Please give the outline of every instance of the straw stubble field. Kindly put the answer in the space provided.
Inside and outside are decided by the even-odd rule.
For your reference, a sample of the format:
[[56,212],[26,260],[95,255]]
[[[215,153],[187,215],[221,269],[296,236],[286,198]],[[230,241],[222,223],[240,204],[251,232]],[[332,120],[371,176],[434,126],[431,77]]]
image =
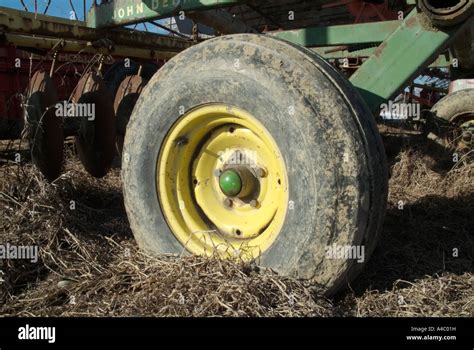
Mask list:
[[52,184],[44,181],[39,173],[27,162],[18,165],[10,161],[19,148],[18,143],[0,146],[0,244],[39,245],[39,262],[33,263],[23,260],[1,260],[0,315],[41,316],[339,316],[474,316],[474,239],[472,230],[474,207],[473,164],[453,165],[448,156],[434,152],[425,143],[405,142],[399,137],[385,136],[391,171],[389,201],[384,227],[378,247],[361,275],[344,291],[330,299],[324,298],[319,288],[256,266],[196,257],[150,257],[138,250],[129,227],[122,199],[120,173],[116,167],[104,179],[94,179],[87,174],[73,155],[68,155],[65,174]]

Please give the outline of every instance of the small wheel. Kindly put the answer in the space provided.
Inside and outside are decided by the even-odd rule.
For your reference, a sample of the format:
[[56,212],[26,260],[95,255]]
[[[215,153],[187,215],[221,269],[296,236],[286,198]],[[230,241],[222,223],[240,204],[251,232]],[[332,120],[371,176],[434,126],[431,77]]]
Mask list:
[[448,95],[439,101],[432,107],[431,112],[438,127],[438,135],[445,137],[446,146],[453,151],[459,153],[463,156],[472,152],[474,144],[474,89],[467,89],[458,91]]
[[61,174],[63,166],[63,157],[64,138],[61,118],[55,115],[55,107],[58,102],[57,93],[53,81],[45,71],[37,71],[33,75],[29,83],[27,91],[27,97],[25,103],[25,122],[27,126],[27,136],[30,146],[32,161],[49,181],[53,181]]
[[115,117],[112,98],[101,77],[96,72],[87,72],[80,80],[73,94],[72,101],[76,106],[82,106],[81,110],[92,108],[88,111],[93,111],[93,115],[77,115],[76,117],[80,118],[80,126],[75,139],[79,157],[86,171],[95,177],[102,177],[106,175],[111,166],[115,152]]
[[116,145],[118,154],[121,155],[123,147],[123,142],[125,135],[127,125],[136,103],[143,89],[147,83],[140,75],[133,75],[125,78],[120,85],[115,95],[114,108],[116,120],[116,129],[117,133],[116,138]]
[[[186,250],[191,253],[249,260],[257,259],[260,265],[269,267],[283,274],[311,280],[326,287],[329,295],[344,286],[354,277],[373,250],[385,209],[387,186],[387,172],[383,147],[371,114],[351,85],[323,59],[303,48],[266,36],[242,34],[215,38],[188,49],[171,60],[153,78],[140,96],[127,129],[122,164],[125,203],[131,227],[139,246],[155,254],[179,254]],[[362,256],[340,256],[339,249],[363,252]]]
[[474,8],[474,2],[471,0],[419,0],[418,5],[423,12],[428,15],[433,23],[442,26],[453,26],[462,22],[472,15]]

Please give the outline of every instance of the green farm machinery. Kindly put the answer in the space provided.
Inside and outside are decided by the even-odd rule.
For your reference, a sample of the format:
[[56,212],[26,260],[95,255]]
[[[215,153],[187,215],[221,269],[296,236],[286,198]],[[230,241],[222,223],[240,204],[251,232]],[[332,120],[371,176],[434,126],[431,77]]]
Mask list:
[[[457,152],[467,155],[472,151],[474,124],[474,2],[470,0],[333,0],[299,1],[168,0],[119,0],[94,2],[84,22],[58,21],[46,16],[0,8],[0,30],[5,40],[14,44],[54,50],[60,36],[62,44],[76,50],[98,50],[103,54],[166,60],[155,75],[143,79],[141,63],[133,74],[105,73],[101,63],[82,78],[71,101],[97,106],[94,120],[82,119],[75,129],[79,154],[87,170],[97,178],[106,174],[113,156],[117,130],[121,130],[122,179],[125,203],[131,228],[140,247],[154,254],[196,254],[249,261],[324,286],[329,295],[346,286],[362,268],[376,245],[386,206],[388,174],[384,148],[375,122],[383,110],[401,96],[422,105],[427,122]],[[64,130],[48,108],[58,100],[47,74],[37,75],[29,89],[36,116],[37,153],[34,159],[49,179],[59,175]],[[162,27],[166,18],[177,28],[164,27],[172,34],[167,36],[130,30],[131,26],[144,23]],[[448,82],[441,86],[424,84],[416,78],[426,75]],[[189,32],[179,31],[181,21],[191,23]],[[212,35],[201,35],[202,26],[212,29]],[[406,118],[406,114],[390,111],[388,115]],[[112,92],[102,83],[114,80]],[[117,107],[124,102],[127,106],[120,114]]]

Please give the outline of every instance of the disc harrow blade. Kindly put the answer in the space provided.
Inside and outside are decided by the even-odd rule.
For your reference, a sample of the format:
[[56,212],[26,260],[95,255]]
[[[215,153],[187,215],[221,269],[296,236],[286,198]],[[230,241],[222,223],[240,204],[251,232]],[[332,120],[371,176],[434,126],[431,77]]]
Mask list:
[[115,116],[112,98],[101,76],[95,72],[89,72],[81,78],[73,94],[72,101],[76,112],[75,116],[80,118],[80,125],[75,140],[79,158],[87,172],[96,177],[102,177],[106,175],[111,166],[115,151]]
[[56,115],[56,105],[58,102],[57,92],[52,80],[46,72],[42,71],[36,71],[33,75],[28,85],[24,110],[27,129],[26,135],[29,142],[32,160],[35,165],[50,182],[59,177],[63,169],[64,151],[64,135],[61,117]]

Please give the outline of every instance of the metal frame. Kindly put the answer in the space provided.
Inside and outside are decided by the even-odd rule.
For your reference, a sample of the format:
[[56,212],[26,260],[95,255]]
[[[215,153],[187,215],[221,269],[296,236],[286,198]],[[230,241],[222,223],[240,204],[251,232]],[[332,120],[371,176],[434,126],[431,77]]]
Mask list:
[[34,48],[48,51],[58,49],[64,52],[75,52],[92,53],[109,54],[122,57],[146,59],[169,59],[176,55],[177,52],[160,50],[157,51],[143,48],[120,45],[106,46],[84,41],[65,39],[43,38],[31,38],[30,36],[6,33],[0,39],[0,44],[5,43],[25,48]]
[[382,42],[395,30],[400,26],[400,21],[386,21],[382,22],[377,22],[323,27],[309,28],[295,30],[276,32],[272,34],[285,40],[307,47],[330,46],[352,44],[362,44]]
[[[474,23],[471,17],[464,24],[441,29],[433,26],[429,18],[423,13],[416,9],[414,0],[408,0],[406,7],[412,11],[402,20],[395,20],[308,28],[268,33],[303,46],[310,47],[327,58],[363,58],[362,63],[349,79],[359,91],[373,112],[377,113],[382,103],[396,95],[422,70],[431,65],[449,65],[450,61],[442,55],[458,34]],[[224,9],[237,5],[253,4],[247,1],[225,0],[115,0],[93,5],[88,14],[87,23],[60,19],[32,14],[0,8],[0,26],[14,33],[9,35],[10,40],[27,44],[27,39],[18,35],[62,36],[71,41],[68,46],[74,49],[81,45],[74,40],[83,40],[91,42],[105,36],[122,52],[131,47],[143,50],[142,56],[156,57],[156,52],[163,52],[157,57],[169,57],[193,44],[190,40],[153,34],[138,32],[118,27],[178,15],[181,11],[185,11],[185,15],[196,20],[206,18],[220,28],[225,28],[225,21],[229,22],[228,32],[250,32],[256,29],[247,27],[242,21],[235,19]],[[48,39],[41,39],[36,44],[45,47],[51,44]],[[212,21],[224,12],[229,16],[222,21]]]
[[[415,2],[411,0],[406,5],[413,9],[403,20],[309,28],[271,33],[278,37],[297,44],[309,47],[333,47],[326,52],[346,52],[352,44],[362,46],[362,51],[348,57],[359,57],[364,55],[368,57],[350,78],[353,85],[357,87],[372,111],[376,113],[384,102],[399,93],[417,73],[436,61],[458,33],[468,25],[472,25],[472,21],[447,29],[434,28],[427,16],[414,8]],[[245,1],[218,0],[177,0],[173,1],[159,0],[116,0],[106,4],[94,6],[89,12],[88,25],[97,28],[111,27],[155,19],[175,15],[180,11],[201,11],[239,4],[245,4]],[[440,60],[445,64],[450,63],[445,60]],[[347,45],[341,48],[337,45]]]
[[143,22],[151,21],[176,15],[181,11],[193,11],[197,10],[201,11],[231,6],[237,4],[242,3],[242,1],[228,0],[116,0],[99,5],[94,4],[88,14],[87,23],[90,28],[101,28],[128,25]]
[[472,24],[472,18],[464,24],[446,29],[434,28],[424,14],[413,10],[393,33],[377,48],[372,56],[351,76],[350,81],[360,92],[372,111],[377,111],[382,103],[392,98],[406,86],[408,82],[429,65],[443,52],[454,39],[456,35]]
[[27,47],[49,48],[52,41],[64,40],[67,48],[73,50],[87,48],[91,50],[98,47],[102,44],[109,43],[109,45],[103,46],[110,54],[124,55],[128,57],[159,58],[169,58],[194,44],[190,40],[151,33],[147,33],[123,28],[97,30],[86,26],[86,22],[68,20],[61,18],[10,9],[11,8],[0,7],[0,34],[4,33],[4,41]]

